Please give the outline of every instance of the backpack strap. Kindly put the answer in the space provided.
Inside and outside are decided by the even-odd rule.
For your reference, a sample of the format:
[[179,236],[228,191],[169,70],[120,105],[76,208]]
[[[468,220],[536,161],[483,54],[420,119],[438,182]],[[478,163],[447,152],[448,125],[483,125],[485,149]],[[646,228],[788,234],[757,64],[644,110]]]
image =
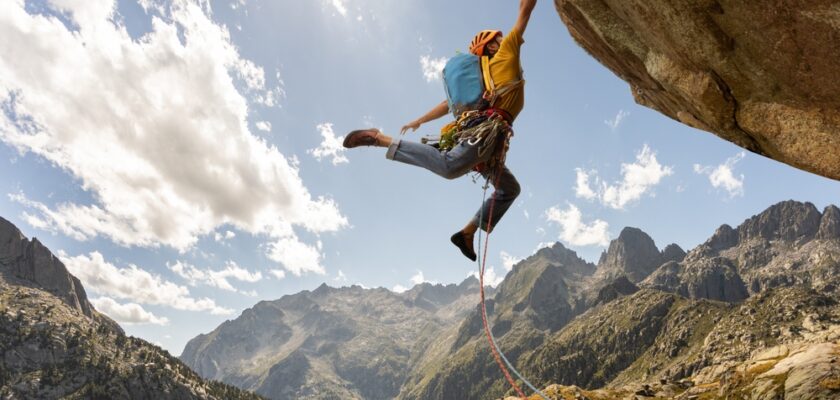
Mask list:
[[494,82],[490,73],[489,65],[489,61],[490,61],[488,56],[482,56],[480,64],[481,64],[482,75],[486,91],[490,93],[494,93],[496,89]]
[[521,79],[516,81],[512,81],[498,87],[495,84],[492,78],[489,67],[490,58],[486,56],[481,56],[481,63],[482,75],[486,90],[484,97],[489,101],[490,107],[493,107],[496,100],[512,90],[520,87],[525,84],[525,80]]

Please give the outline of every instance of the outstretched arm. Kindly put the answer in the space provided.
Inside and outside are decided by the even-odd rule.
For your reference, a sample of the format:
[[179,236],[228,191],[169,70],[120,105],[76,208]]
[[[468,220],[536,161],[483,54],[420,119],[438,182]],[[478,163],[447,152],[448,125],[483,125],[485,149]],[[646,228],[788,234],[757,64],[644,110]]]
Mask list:
[[532,12],[536,4],[536,0],[520,0],[519,14],[517,20],[512,30],[518,31],[523,36]]
[[449,113],[448,101],[444,100],[444,101],[440,103],[434,107],[428,112],[424,115],[417,119],[403,126],[400,133],[403,134],[410,128],[415,131],[424,123],[437,119]]

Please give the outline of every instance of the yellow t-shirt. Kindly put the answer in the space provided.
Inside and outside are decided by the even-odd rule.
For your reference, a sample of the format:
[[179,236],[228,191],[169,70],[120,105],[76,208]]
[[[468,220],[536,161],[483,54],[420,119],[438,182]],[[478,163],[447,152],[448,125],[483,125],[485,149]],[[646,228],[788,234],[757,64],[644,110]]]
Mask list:
[[[524,41],[519,31],[511,30],[503,39],[500,47],[497,53],[490,59],[489,66],[490,74],[496,87],[499,87],[509,82],[523,79],[520,61],[520,48]],[[495,107],[503,110],[509,113],[514,120],[524,107],[524,84],[505,94],[496,100]]]

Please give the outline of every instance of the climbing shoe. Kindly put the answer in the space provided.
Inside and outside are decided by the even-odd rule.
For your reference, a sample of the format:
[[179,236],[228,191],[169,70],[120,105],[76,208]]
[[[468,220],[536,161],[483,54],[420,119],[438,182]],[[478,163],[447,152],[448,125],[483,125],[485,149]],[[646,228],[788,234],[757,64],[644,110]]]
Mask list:
[[470,243],[468,243],[462,231],[459,231],[452,235],[450,239],[453,244],[458,247],[464,256],[468,258],[472,261],[476,261],[477,257],[476,253],[471,249]]
[[361,146],[373,146],[377,144],[379,136],[383,134],[377,129],[365,129],[361,130],[355,130],[349,133],[345,138],[342,145],[346,148],[353,148]]

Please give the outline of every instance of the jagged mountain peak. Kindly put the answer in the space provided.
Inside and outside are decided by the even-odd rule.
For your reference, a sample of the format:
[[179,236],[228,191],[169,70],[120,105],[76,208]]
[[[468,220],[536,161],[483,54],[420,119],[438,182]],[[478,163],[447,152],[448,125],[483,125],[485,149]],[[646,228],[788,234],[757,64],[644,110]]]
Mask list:
[[678,245],[676,243],[672,243],[665,247],[662,252],[663,262],[674,261],[678,262],[683,260],[686,256],[686,252]]
[[817,234],[822,216],[816,207],[810,202],[801,202],[789,200],[775,204],[764,211],[748,219],[738,227],[739,240],[744,241],[752,239],[777,240],[792,242],[800,240],[806,240],[813,237]]
[[575,251],[567,248],[560,242],[555,242],[553,245],[541,248],[535,252],[532,256],[527,257],[524,261],[532,261],[533,259],[542,258],[549,260],[555,263],[570,266],[580,266],[591,265],[594,270],[594,266],[579,257]]
[[660,265],[662,264],[663,256],[656,246],[652,238],[640,229],[632,227],[625,227],[616,239],[612,240],[606,252],[602,255],[598,265],[598,275],[603,279],[609,280],[625,274],[633,282],[641,281]]
[[312,294],[316,296],[323,296],[329,293],[333,288],[329,286],[324,282],[311,292],[313,293]]
[[840,239],[840,209],[833,205],[829,205],[824,209],[816,238],[825,240],[832,239]]
[[463,281],[459,284],[460,287],[465,288],[473,288],[473,287],[477,289],[479,284],[479,279],[474,276],[475,275],[470,275]]
[[47,291],[61,299],[70,306],[78,310],[87,317],[93,317],[93,309],[88,300],[84,289],[80,281],[68,271],[62,262],[56,257],[39,241],[35,238],[28,240],[18,228],[8,220],[0,217],[0,272],[6,273],[15,278],[28,282],[34,286]]
[[712,251],[719,252],[735,246],[737,245],[739,240],[738,231],[734,229],[728,224],[722,224],[715,232],[705,243]]

